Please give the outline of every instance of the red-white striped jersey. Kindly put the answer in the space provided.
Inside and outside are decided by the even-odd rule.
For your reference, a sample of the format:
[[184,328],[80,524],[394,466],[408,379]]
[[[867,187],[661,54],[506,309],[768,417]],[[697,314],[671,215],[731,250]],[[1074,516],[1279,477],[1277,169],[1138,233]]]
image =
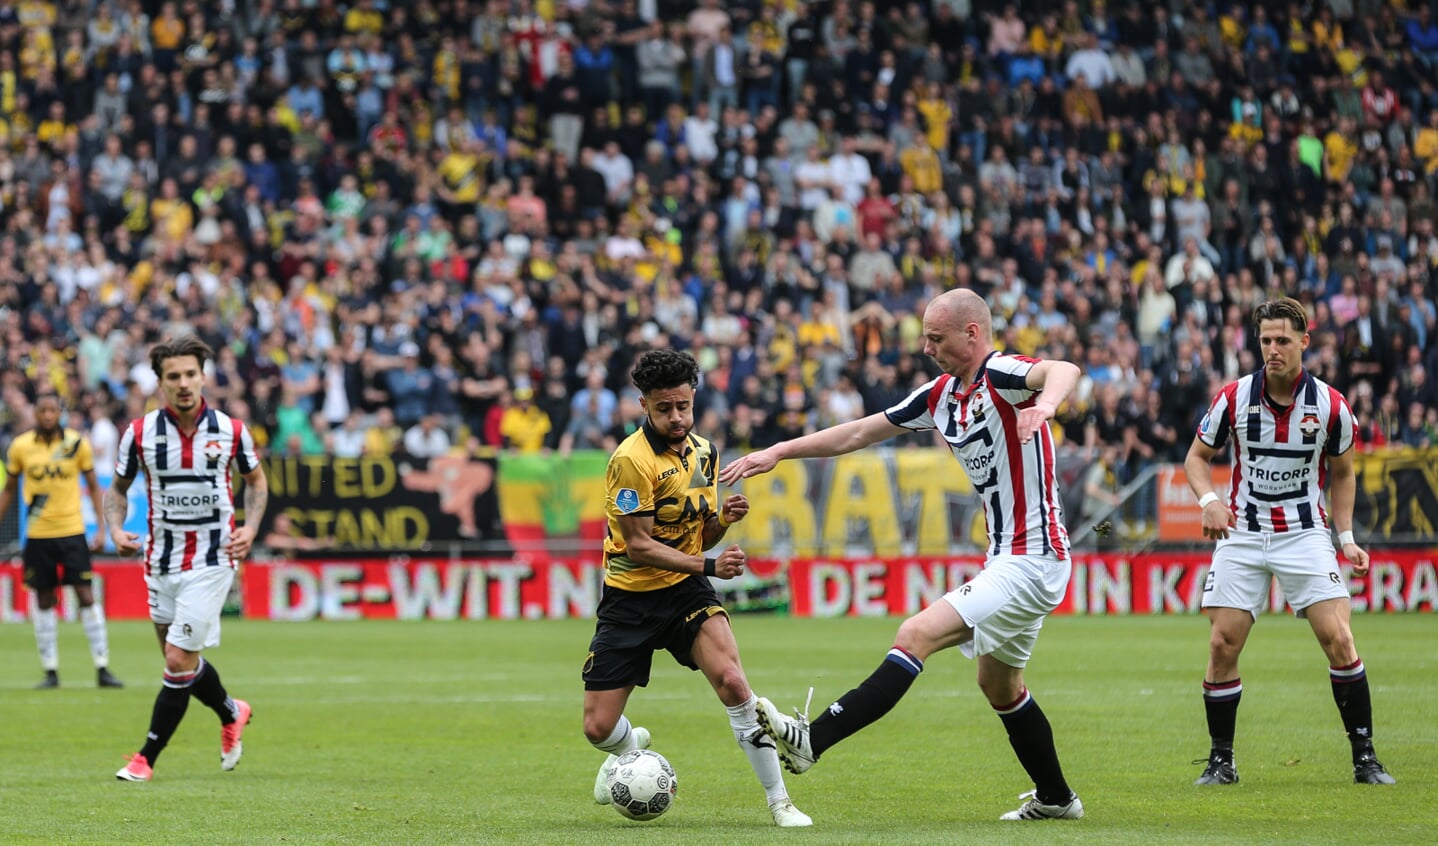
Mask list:
[[1279,533],[1302,529],[1327,528],[1329,523],[1322,503],[1329,455],[1341,455],[1354,445],[1355,427],[1352,411],[1338,390],[1302,370],[1290,404],[1280,408],[1266,395],[1264,369],[1227,384],[1216,396],[1198,428],[1197,437],[1210,448],[1221,449],[1232,435],[1232,478],[1226,500],[1240,530]]
[[144,555],[147,574],[167,574],[204,566],[237,566],[225,550],[234,526],[232,467],[237,465],[242,473],[249,473],[259,462],[251,433],[243,422],[205,404],[201,409],[194,434],[183,434],[172,411],[161,408],[131,422],[123,432],[118,448],[116,476],[132,480],[141,470],[146,474],[149,505],[148,533]]
[[938,429],[969,477],[984,506],[989,539],[988,554],[1051,555],[1064,560],[1069,557],[1069,538],[1064,522],[1055,468],[1055,450],[1050,427],[1044,426],[1028,444],[1021,444],[1015,428],[1019,411],[1032,405],[1037,392],[1026,385],[1027,374],[1038,361],[1032,358],[993,353],[984,361],[973,384],[966,387],[946,373],[926,384],[884,413],[892,423],[913,430]]

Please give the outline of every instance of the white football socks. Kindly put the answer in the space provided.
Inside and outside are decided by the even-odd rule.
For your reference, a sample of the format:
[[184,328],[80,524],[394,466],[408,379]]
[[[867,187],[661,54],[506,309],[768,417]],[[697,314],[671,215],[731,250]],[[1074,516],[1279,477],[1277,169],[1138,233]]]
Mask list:
[[756,707],[757,697],[752,692],[748,701],[738,706],[726,707],[730,722],[739,745],[744,752],[765,791],[769,804],[788,798],[780,763],[773,740],[766,735],[758,724]]
[[91,651],[94,664],[97,668],[104,668],[108,666],[108,646],[105,613],[98,604],[80,608],[79,614]]
[[597,749],[617,756],[638,748],[636,735],[630,722],[626,716],[621,715],[609,737],[598,743],[593,744]]
[[37,648],[42,668],[45,672],[58,670],[58,646],[57,642],[58,616],[55,608],[43,610],[33,606],[31,612]]

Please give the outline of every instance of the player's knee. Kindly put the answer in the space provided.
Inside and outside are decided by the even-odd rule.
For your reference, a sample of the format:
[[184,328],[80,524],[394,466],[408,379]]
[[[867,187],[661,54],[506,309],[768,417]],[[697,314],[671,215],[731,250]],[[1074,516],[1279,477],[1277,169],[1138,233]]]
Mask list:
[[900,626],[895,636],[894,646],[924,661],[936,649],[932,639],[926,632],[916,616],[907,619]]
[[172,645],[167,645],[164,651],[165,663],[165,672],[172,676],[182,675],[194,672],[198,667],[198,654],[188,652]]
[[1211,657],[1225,661],[1232,661],[1237,659],[1242,648],[1242,641],[1237,635],[1222,628],[1214,627],[1210,633],[1209,649]]
[[1014,703],[1020,696],[1024,687],[1021,676],[990,676],[981,674],[977,680],[981,691],[987,700],[995,707],[1001,707]]
[[746,678],[741,668],[736,663],[718,672],[716,677],[714,687],[721,700],[727,702],[738,702],[748,698],[749,686]]
[[593,713],[584,714],[583,725],[583,732],[588,742],[592,745],[597,745],[608,739],[613,732],[618,720],[617,716],[612,717]]
[[1346,666],[1357,660],[1356,646],[1351,632],[1348,628],[1344,627],[1319,637],[1321,647],[1329,659],[1332,666]]

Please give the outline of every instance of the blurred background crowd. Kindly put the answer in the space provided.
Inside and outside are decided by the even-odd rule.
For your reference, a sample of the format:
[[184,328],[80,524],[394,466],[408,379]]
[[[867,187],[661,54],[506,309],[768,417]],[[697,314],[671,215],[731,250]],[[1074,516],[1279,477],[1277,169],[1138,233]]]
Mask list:
[[278,0],[0,0],[0,445],[28,425],[35,392],[57,390],[108,468],[120,426],[155,401],[147,345],[192,330],[219,351],[209,398],[250,423],[269,454],[344,456],[607,448],[634,428],[640,410],[627,374],[637,353],[658,345],[692,350],[702,365],[697,431],[734,450],[756,447],[885,408],[934,372],[921,352],[921,310],[935,292],[966,285],[989,298],[1003,349],[1079,362],[1084,383],[1056,421],[1065,448],[1104,454],[1119,481],[1149,462],[1180,460],[1217,386],[1257,367],[1249,312],[1267,296],[1294,295],[1311,308],[1309,369],[1345,391],[1358,416],[1362,446],[1438,444],[1437,237],[1438,138],[1438,18],[1429,2],[1358,0],[1276,3],[1094,0],[993,5],[954,0]]

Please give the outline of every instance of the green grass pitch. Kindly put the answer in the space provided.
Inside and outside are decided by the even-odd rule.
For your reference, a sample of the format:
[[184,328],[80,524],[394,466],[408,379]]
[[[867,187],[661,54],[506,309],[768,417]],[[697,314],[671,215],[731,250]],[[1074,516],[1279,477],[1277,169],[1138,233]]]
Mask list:
[[[118,782],[112,774],[142,740],[158,681],[161,659],[147,623],[111,624],[113,668],[130,685],[122,691],[96,690],[80,626],[62,625],[62,689],[32,691],[39,674],[29,626],[0,627],[0,843],[367,844],[860,844],[1430,844],[1438,841],[1438,617],[1416,615],[1360,616],[1354,626],[1374,691],[1378,752],[1400,783],[1391,788],[1352,785],[1348,750],[1331,696],[1324,660],[1305,623],[1273,615],[1259,621],[1244,658],[1238,749],[1241,785],[1203,790],[1190,785],[1208,748],[1199,688],[1206,654],[1206,623],[1201,617],[1051,618],[1027,679],[1051,719],[1068,777],[1085,801],[1088,817],[1078,822],[999,823],[1028,786],[1001,728],[974,685],[972,664],[954,651],[933,657],[911,693],[888,717],[833,750],[809,774],[787,777],[792,797],[817,823],[811,830],[776,830],[720,706],[702,678],[659,655],[651,688],[638,690],[627,710],[679,772],[679,800],[665,817],[650,823],[631,823],[590,800],[593,775],[602,758],[581,737],[579,670],[592,625],[589,621],[293,624],[225,621],[225,645],[211,654],[231,692],[252,702],[256,712],[237,771],[220,772],[215,716],[195,702],[149,785]],[[867,675],[890,645],[898,619],[813,620],[740,615],[735,628],[754,689],[786,706],[800,705],[811,683],[816,712]]]

